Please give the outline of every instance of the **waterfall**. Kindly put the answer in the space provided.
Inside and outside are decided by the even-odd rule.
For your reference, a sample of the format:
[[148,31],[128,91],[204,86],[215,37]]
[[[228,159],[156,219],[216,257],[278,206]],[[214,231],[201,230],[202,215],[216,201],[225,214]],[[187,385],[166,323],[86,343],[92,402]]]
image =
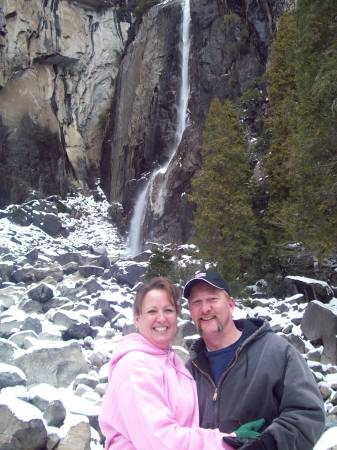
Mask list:
[[190,0],[181,0],[182,14],[182,20],[180,28],[180,40],[179,44],[180,58],[180,77],[179,96],[177,104],[177,119],[175,136],[168,161],[161,167],[152,173],[146,185],[142,190],[139,195],[136,202],[133,215],[130,223],[128,243],[128,252],[130,256],[134,256],[142,250],[142,234],[148,203],[150,202],[152,211],[158,216],[162,214],[164,206],[167,189],[167,179],[165,175],[177,151],[187,124],[188,118],[189,78],[190,29],[190,24],[191,20],[190,13]]

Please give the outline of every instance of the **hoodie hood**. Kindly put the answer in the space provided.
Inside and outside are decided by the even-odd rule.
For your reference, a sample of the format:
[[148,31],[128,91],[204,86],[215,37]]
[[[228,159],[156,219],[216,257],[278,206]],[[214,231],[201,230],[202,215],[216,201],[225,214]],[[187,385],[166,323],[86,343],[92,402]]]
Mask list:
[[121,338],[112,354],[111,359],[109,365],[109,380],[113,368],[121,358],[122,358],[127,354],[133,351],[139,351],[150,355],[157,356],[167,357],[171,355],[174,359],[174,352],[170,349],[164,350],[152,344],[145,338],[141,334],[137,333],[131,333]]

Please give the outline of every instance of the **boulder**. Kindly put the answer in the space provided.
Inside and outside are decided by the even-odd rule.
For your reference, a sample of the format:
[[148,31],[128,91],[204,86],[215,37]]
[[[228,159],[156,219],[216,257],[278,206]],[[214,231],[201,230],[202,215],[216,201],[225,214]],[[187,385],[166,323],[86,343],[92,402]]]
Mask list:
[[33,224],[41,228],[44,232],[53,237],[64,236],[68,236],[69,232],[63,225],[61,219],[57,214],[49,213],[40,213],[38,214],[34,214],[33,219]]
[[83,356],[80,344],[74,341],[65,343],[63,342],[42,343],[38,348],[31,348],[24,353],[15,357],[13,363],[23,370],[27,377],[27,385],[43,383],[47,383],[57,387],[65,387],[69,385],[79,373],[88,372],[88,366]]
[[[12,335],[7,342],[11,343],[16,349],[20,347],[21,348],[26,349],[31,347],[31,344],[27,338],[33,338],[38,340],[39,336],[32,330],[23,330],[25,331],[20,331]],[[1,342],[0,345],[1,347]],[[1,349],[0,352],[1,354]]]
[[20,385],[26,386],[26,377],[22,370],[20,370],[17,366],[1,363],[0,364],[0,389],[2,389],[6,387],[10,387]]
[[6,450],[40,450],[46,448],[47,438],[47,432],[43,420],[41,412],[37,408],[30,404],[18,399],[1,395],[0,398],[0,448]]
[[138,282],[142,280],[145,274],[146,270],[146,264],[142,263],[130,263],[126,264],[116,265],[116,270],[114,270],[114,275],[117,281],[122,284],[125,284],[131,287],[135,286]]
[[312,341],[322,341],[324,347],[321,360],[322,363],[326,363],[337,364],[337,342],[336,338],[337,330],[337,306],[330,306],[315,300],[308,303],[308,304],[305,310],[301,324],[301,328],[304,336]]
[[83,384],[93,389],[96,387],[99,381],[97,373],[94,377],[94,375],[86,374],[79,374],[76,378],[73,386],[75,390],[78,384]]
[[295,276],[286,276],[285,281],[289,291],[293,294],[302,294],[307,302],[314,300],[318,300],[324,303],[328,303],[334,296],[333,290],[328,283],[319,280],[313,279],[307,277]]
[[29,391],[29,397],[30,403],[37,407],[43,412],[43,416],[47,424],[54,427],[59,427],[63,424],[66,417],[66,410],[62,401],[60,397],[59,391],[54,387],[47,384],[40,384],[32,387]]
[[279,334],[283,337],[291,344],[301,353],[304,354],[305,352],[305,344],[303,340],[298,336],[293,334]]
[[34,317],[30,316],[25,319],[24,320],[21,326],[21,330],[24,331],[32,331],[36,333],[38,336],[42,331],[42,327],[40,319],[38,317]]
[[79,265],[78,263],[74,261],[70,261],[62,266],[62,271],[63,269],[64,274],[68,275],[74,273],[78,270]]
[[97,292],[100,291],[104,290],[103,286],[94,278],[92,277],[86,281],[83,285],[83,287],[87,290],[88,294],[92,294]]
[[41,283],[36,286],[32,288],[26,293],[31,299],[39,302],[44,303],[51,299],[54,295],[54,293],[53,288],[45,283]]
[[5,281],[9,280],[14,270],[15,266],[16,265],[12,262],[0,262],[0,277],[1,277],[3,281]]
[[107,320],[111,320],[117,316],[118,312],[114,307],[116,306],[117,302],[116,300],[101,298],[100,297],[97,301],[96,307],[101,309],[101,310],[103,314],[106,318]]
[[104,272],[104,267],[86,265],[84,266],[79,266],[78,268],[80,275],[86,278],[88,278],[93,275],[99,277],[97,276],[102,276]]
[[0,338],[0,361],[6,363],[12,361],[15,352],[18,348],[18,347],[15,342],[11,342],[11,341],[6,339]]
[[88,420],[85,416],[81,415],[71,415],[69,419],[67,419],[66,423],[62,426],[60,430],[64,437],[61,438],[59,443],[56,450],[90,450],[90,440],[91,436],[90,429],[90,425]]
[[89,420],[90,425],[98,431],[99,430],[98,421],[98,417],[100,410],[100,406],[96,405],[92,402],[83,398],[76,396],[75,394],[71,395],[67,396],[67,402],[66,407],[72,414],[76,414],[86,416]]
[[11,315],[6,317],[0,317],[0,336],[4,338],[9,338],[12,334],[21,330],[21,327],[24,322],[24,321],[27,316],[22,310],[20,314],[16,314],[15,317]]
[[27,297],[24,297],[19,301],[18,306],[20,309],[28,314],[35,313],[42,313],[43,309],[41,303],[35,300],[33,300]]
[[2,305],[6,308],[8,308],[11,306],[16,304],[21,296],[23,295],[25,291],[25,287],[15,285],[11,285],[0,289],[0,305]]

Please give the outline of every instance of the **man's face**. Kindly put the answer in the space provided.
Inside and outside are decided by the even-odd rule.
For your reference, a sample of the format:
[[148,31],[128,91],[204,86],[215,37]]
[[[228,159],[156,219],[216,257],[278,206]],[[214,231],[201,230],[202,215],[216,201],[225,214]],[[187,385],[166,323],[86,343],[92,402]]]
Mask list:
[[232,323],[232,314],[235,303],[234,299],[232,298],[223,290],[213,287],[202,281],[195,284],[192,289],[189,300],[189,307],[192,318],[200,334],[206,341],[217,333],[221,333],[226,330],[226,326],[230,323]]

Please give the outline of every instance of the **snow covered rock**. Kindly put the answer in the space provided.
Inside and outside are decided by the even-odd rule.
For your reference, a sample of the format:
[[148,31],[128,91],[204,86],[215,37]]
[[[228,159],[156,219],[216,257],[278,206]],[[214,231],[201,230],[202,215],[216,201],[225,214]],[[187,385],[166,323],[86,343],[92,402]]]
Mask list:
[[138,282],[142,280],[145,274],[147,265],[144,263],[138,263],[123,262],[119,263],[116,263],[115,267],[113,271],[115,277],[118,282],[122,284],[125,284],[131,287],[135,286]]
[[35,407],[21,400],[14,398],[0,395],[0,448],[14,450],[40,450],[44,448],[47,442],[47,432],[43,421],[41,412]]
[[288,285],[292,290],[294,294],[298,293],[303,294],[305,298],[308,302],[312,300],[318,300],[324,303],[328,303],[333,297],[334,293],[332,289],[327,282],[300,276],[286,276],[285,280]]
[[15,366],[7,364],[1,363],[0,364],[0,389],[2,389],[6,387],[10,387],[20,385],[26,385],[26,377],[22,370],[21,370]]
[[30,299],[43,303],[44,303],[51,299],[54,295],[54,293],[53,288],[45,283],[41,283],[36,286],[32,288],[26,293]]
[[90,450],[90,442],[91,436],[90,427],[88,419],[84,416],[76,415],[72,415],[70,419],[62,426],[60,431],[63,435],[57,447],[57,450]]
[[13,334],[9,339],[7,342],[12,343],[12,345],[16,344],[15,347],[18,348],[27,349],[31,347],[32,346],[32,342],[29,338],[37,339],[38,341],[39,337],[38,335],[35,331],[31,330],[24,330]]
[[335,364],[337,363],[337,343],[336,339],[337,329],[337,307],[335,306],[326,305],[316,300],[310,302],[307,306],[304,313],[301,325],[302,332],[306,338],[312,341],[322,340],[324,348],[322,355],[321,362]]
[[8,362],[12,361],[15,352],[18,348],[18,346],[14,343],[6,339],[0,338],[0,361],[3,362]]
[[66,417],[66,410],[62,401],[58,390],[54,387],[47,384],[41,384],[32,387],[29,391],[29,395],[30,403],[37,407],[43,412],[43,416],[47,424],[54,427],[59,427],[63,424]]
[[48,383],[56,387],[63,386],[67,386],[73,381],[77,374],[88,371],[88,366],[83,356],[80,344],[74,341],[63,343],[65,342],[56,343],[58,342],[43,343],[38,347],[33,347],[24,353],[14,358],[13,363],[23,370],[27,377],[27,385],[43,383]]

